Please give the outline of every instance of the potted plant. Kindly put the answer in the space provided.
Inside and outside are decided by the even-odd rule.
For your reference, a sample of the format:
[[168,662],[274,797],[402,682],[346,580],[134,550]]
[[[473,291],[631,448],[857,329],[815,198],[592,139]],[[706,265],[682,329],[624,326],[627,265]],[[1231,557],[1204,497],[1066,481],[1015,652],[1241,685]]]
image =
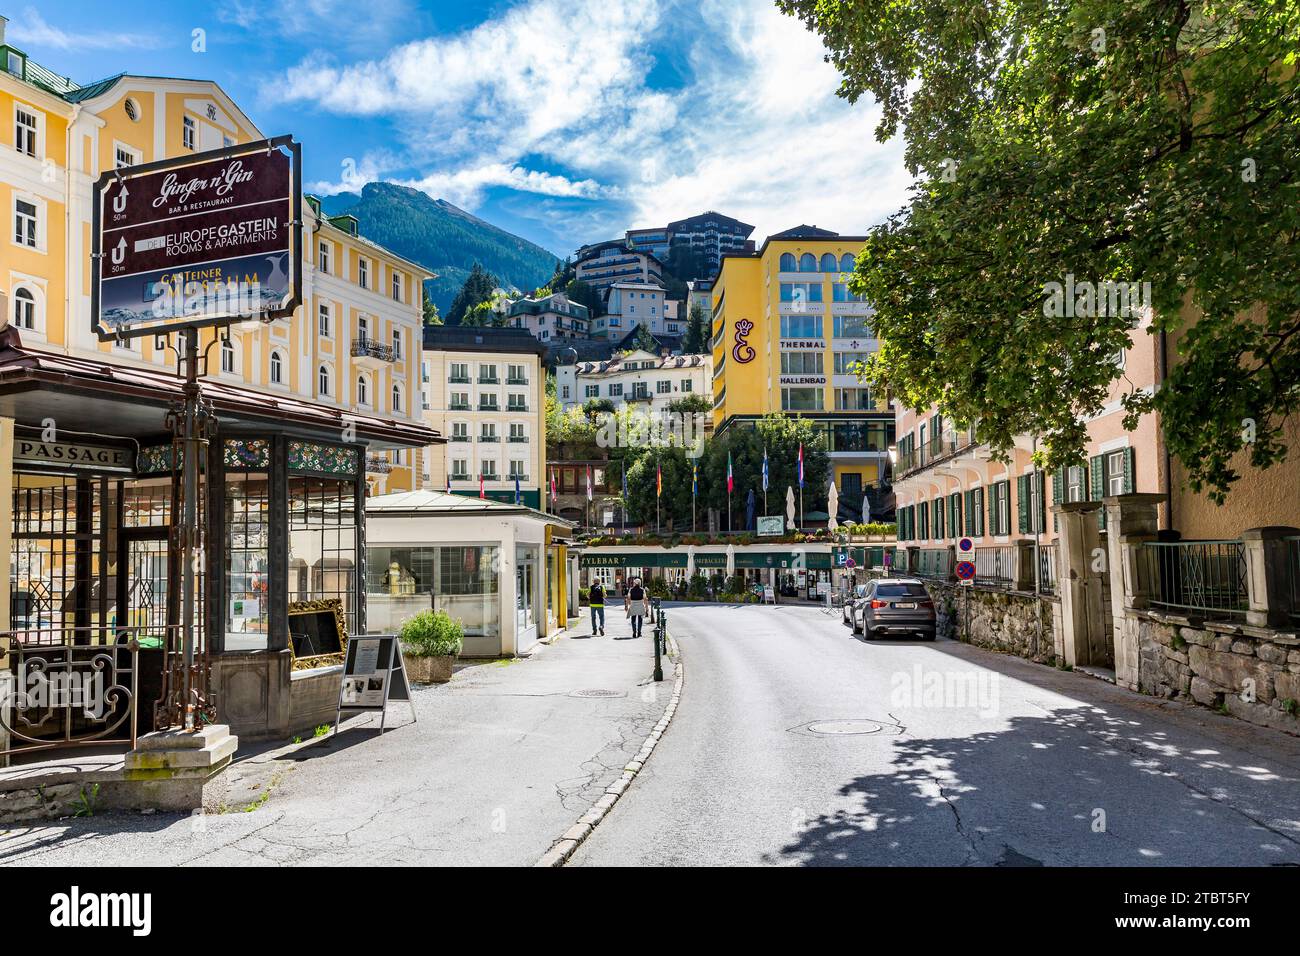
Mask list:
[[415,615],[404,623],[399,634],[410,679],[416,683],[445,683],[451,679],[453,663],[463,648],[464,631],[460,621],[452,618],[444,611],[426,610]]

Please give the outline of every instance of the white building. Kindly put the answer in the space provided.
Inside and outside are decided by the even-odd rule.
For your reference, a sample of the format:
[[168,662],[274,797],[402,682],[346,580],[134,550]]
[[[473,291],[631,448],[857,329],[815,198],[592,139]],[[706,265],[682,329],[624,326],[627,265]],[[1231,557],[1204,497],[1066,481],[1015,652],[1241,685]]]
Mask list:
[[610,286],[607,294],[606,315],[596,318],[591,326],[592,337],[599,339],[619,340],[640,325],[644,325],[653,333],[664,335],[681,335],[684,330],[684,323],[678,314],[677,301],[668,300],[666,290],[658,285],[633,282],[619,282]]
[[599,290],[603,290],[618,282],[637,282],[657,285],[663,281],[663,265],[657,258],[650,254],[629,249],[621,239],[580,248],[575,268],[575,278]]
[[590,314],[588,307],[572,301],[562,291],[540,299],[521,298],[512,303],[508,316],[508,324],[513,327],[527,329],[538,341],[549,342],[561,339],[587,338],[589,334]]
[[692,395],[698,395],[712,400],[711,355],[678,355],[663,357],[639,350],[621,357],[601,362],[587,362],[558,366],[556,370],[557,398],[565,410],[581,406],[590,400],[603,399],[619,404],[644,402],[652,415],[665,411],[670,403]]

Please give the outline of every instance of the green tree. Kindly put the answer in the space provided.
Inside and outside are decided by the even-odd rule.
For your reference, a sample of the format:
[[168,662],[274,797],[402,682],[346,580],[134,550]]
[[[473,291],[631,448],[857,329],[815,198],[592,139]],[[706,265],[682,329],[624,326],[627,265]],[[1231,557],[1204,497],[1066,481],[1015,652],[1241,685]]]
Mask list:
[[670,413],[679,414],[706,414],[712,412],[713,402],[711,398],[698,394],[691,394],[669,402],[667,408]]
[[683,339],[682,351],[687,354],[704,354],[710,351],[710,333],[708,320],[702,307],[698,305],[693,305],[690,310],[685,335]]
[[[1264,469],[1286,456],[1282,423],[1300,407],[1300,201],[1300,95],[1296,70],[1300,4],[1231,0],[1078,0],[1067,5],[1025,0],[955,9],[947,4],[884,0],[777,0],[819,34],[843,78],[839,93],[852,102],[866,92],[881,104],[879,140],[903,131],[907,168],[920,177],[907,208],[870,233],[852,285],[877,307],[873,321],[884,345],[867,370],[871,382],[913,408],[936,404],[959,428],[977,420],[979,438],[1005,456],[1017,434],[1034,434],[1047,448],[1047,467],[1078,461],[1086,442],[1085,418],[1100,411],[1119,387],[1129,428],[1148,409],[1159,410],[1168,448],[1184,464],[1192,486],[1221,501],[1237,476],[1231,461],[1244,450],[1251,465]],[[1102,310],[1084,293],[1065,303],[1051,283],[1149,282],[1153,318],[1145,332],[1112,301]],[[1153,396],[1127,384],[1113,357],[1147,331],[1172,367]]]
[[[475,324],[475,322],[463,323],[464,317],[482,303],[490,303],[498,282],[492,275],[485,271],[480,263],[475,262],[470,273],[461,289],[454,298],[447,317],[448,325]],[[482,313],[477,316],[482,319]]]
[[425,290],[422,303],[423,321],[424,326],[438,326],[443,324],[436,305]]
[[633,350],[643,350],[658,355],[660,349],[660,345],[646,325],[638,325],[634,334],[629,343]]
[[593,319],[604,314],[604,305],[599,292],[593,287],[587,283],[574,279],[563,286],[566,294],[570,301],[587,307]]
[[700,493],[702,502],[720,511],[725,517],[728,501],[726,483],[728,451],[732,460],[735,488],[731,501],[733,530],[742,530],[748,491],[753,488],[756,499],[756,514],[763,514],[762,475],[763,454],[766,447],[769,466],[768,514],[784,514],[786,489],[793,488],[797,498],[799,491],[797,464],[799,445],[803,443],[805,467],[804,512],[824,511],[826,507],[830,470],[824,439],[810,419],[775,413],[763,417],[751,427],[733,425],[721,437],[707,443],[700,464]]
[[[689,531],[691,527],[691,488],[692,462],[684,448],[664,447],[647,451],[627,460],[628,508],[631,516],[652,530],[655,526],[657,500],[661,530],[666,531],[670,528],[677,532]],[[663,488],[662,495],[656,497],[658,468],[662,468]],[[703,516],[702,506],[697,515],[702,524]]]

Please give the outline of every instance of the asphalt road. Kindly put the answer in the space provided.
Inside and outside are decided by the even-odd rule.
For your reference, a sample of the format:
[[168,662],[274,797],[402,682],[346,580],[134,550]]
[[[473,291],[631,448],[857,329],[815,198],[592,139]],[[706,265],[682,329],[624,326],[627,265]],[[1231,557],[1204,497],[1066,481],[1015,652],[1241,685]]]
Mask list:
[[670,609],[670,628],[682,650],[687,679],[674,721],[636,781],[568,865],[1295,865],[1300,864],[1300,740],[1197,708],[1135,695],[1083,674],[1064,672],[953,642],[863,641],[814,607],[698,606]]

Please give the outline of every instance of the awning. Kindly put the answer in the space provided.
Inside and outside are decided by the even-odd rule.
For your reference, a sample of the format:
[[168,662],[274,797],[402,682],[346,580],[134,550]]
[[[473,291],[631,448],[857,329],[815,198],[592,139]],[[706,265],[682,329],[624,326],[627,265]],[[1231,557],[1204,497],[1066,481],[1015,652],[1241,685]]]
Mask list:
[[[589,548],[580,556],[580,566],[584,568],[686,568],[688,551],[684,548],[659,551],[621,551],[611,548]],[[830,552],[817,550],[749,551],[737,546],[735,554],[735,567],[739,569],[762,569],[793,570],[801,567],[807,569],[828,569],[832,567],[833,556]],[[703,571],[726,568],[726,555],[724,551],[702,552],[696,548],[695,566]]]
[[[184,380],[171,371],[39,351],[22,347],[18,331],[11,326],[0,332],[0,415],[14,419],[18,424],[41,427],[45,419],[53,418],[71,432],[89,432],[147,441],[171,437],[164,418],[170,405],[182,400]],[[419,447],[446,441],[437,431],[420,424],[378,417],[313,403],[295,396],[259,391],[249,387],[205,378],[199,381],[222,426],[264,429],[318,439],[328,434],[337,440],[350,425],[355,430],[356,441],[377,449]]]

